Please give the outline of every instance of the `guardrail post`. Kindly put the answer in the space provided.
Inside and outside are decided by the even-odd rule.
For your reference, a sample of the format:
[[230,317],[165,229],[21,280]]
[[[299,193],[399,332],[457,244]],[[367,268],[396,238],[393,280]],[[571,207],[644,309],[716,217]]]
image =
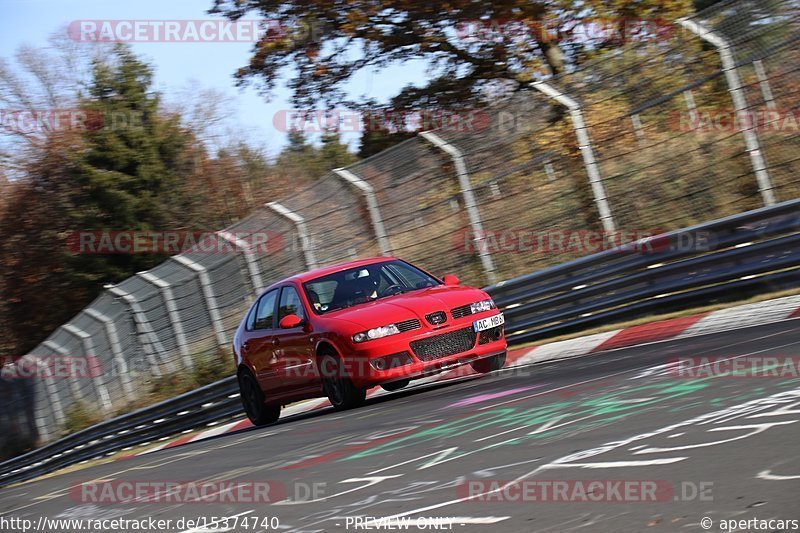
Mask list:
[[615,230],[615,225],[603,182],[594,154],[591,142],[580,105],[577,101],[541,80],[530,84],[537,90],[568,108],[570,113],[578,142],[578,147],[581,152],[592,189],[595,202],[597,206],[601,222],[605,231],[612,234]]
[[133,401],[135,397],[130,375],[128,371],[127,361],[125,361],[122,350],[116,325],[112,319],[106,315],[90,307],[84,310],[87,315],[93,319],[103,324],[116,365],[122,387],[128,401]]
[[219,237],[233,245],[242,252],[246,263],[253,288],[256,297],[260,294],[264,287],[256,257],[256,252],[251,249],[251,245],[244,240],[229,232],[225,231],[221,231],[217,233]]
[[217,340],[218,345],[222,347],[227,346],[228,342],[225,334],[214,291],[206,267],[186,257],[179,255],[170,257],[175,261],[184,266],[197,273],[204,296],[206,305]]
[[[71,324],[65,324],[60,327],[68,333],[74,336],[80,341],[86,358],[94,357],[96,352],[90,335],[85,331]],[[101,375],[93,376],[91,378],[102,407],[105,412],[110,412],[112,408],[112,403],[107,389],[101,378]],[[87,367],[87,370],[93,371]],[[86,378],[90,376],[82,376]]]
[[181,320],[176,307],[171,287],[169,283],[150,272],[145,271],[137,273],[142,278],[156,287],[160,292],[164,301],[168,315],[180,354],[184,362],[185,367],[189,369],[194,368],[194,363],[191,357]]
[[748,108],[748,104],[741,83],[730,43],[720,35],[713,32],[701,24],[686,18],[681,18],[676,21],[689,31],[717,48],[737,116],[739,117],[739,129],[744,138],[746,148],[750,157],[765,207],[776,203],[776,199],[764,158],[761,150],[759,138],[753,127],[753,121],[745,118]]
[[492,257],[485,242],[485,236],[480,215],[474,195],[472,185],[462,153],[458,148],[447,142],[434,133],[428,131],[420,132],[420,136],[446,153],[451,157],[454,163],[459,182],[461,193],[463,197],[473,235],[473,239],[476,244],[481,262],[489,283],[492,284],[496,282],[495,268]]
[[391,255],[391,250],[390,245],[382,220],[374,189],[369,183],[352,172],[345,168],[333,169],[333,173],[342,178],[362,191],[365,197],[372,224],[378,243],[381,255]]
[[296,226],[301,247],[304,254],[306,265],[308,269],[317,269],[317,262],[305,222],[303,217],[279,203],[275,202],[269,202],[264,205],[293,222]]
[[[123,299],[128,306],[132,314],[137,331],[137,335],[151,365],[150,370],[155,377],[160,377],[162,374],[158,358],[158,354],[167,354],[149,323],[143,310],[133,295],[112,284],[108,284],[104,287],[113,295]],[[165,361],[164,363],[170,371],[174,371],[173,365]]]

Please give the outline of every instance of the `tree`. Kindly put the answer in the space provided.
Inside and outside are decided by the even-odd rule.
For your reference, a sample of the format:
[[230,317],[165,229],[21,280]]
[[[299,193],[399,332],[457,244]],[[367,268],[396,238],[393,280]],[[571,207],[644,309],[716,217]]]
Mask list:
[[[14,55],[14,62],[0,56],[0,105],[8,122],[0,125],[3,141],[0,145],[0,162],[7,170],[7,174],[15,180],[23,174],[29,160],[37,156],[36,152],[47,142],[47,137],[51,130],[47,127],[49,110],[75,109],[78,101],[85,92],[94,62],[108,56],[110,46],[106,43],[99,43],[90,47],[67,38],[63,33],[50,38],[48,46],[40,48],[21,46]],[[22,113],[38,113],[44,116],[43,127],[20,127],[19,121],[15,120]]]
[[289,132],[288,137],[289,143],[276,158],[274,167],[280,182],[285,180],[299,184],[308,184],[324,175],[332,169],[348,165],[355,161],[355,156],[348,151],[347,145],[343,143],[339,132],[331,132],[323,133],[320,137],[320,146],[309,143],[304,133],[300,131],[294,130]]
[[[399,123],[403,117],[402,112],[398,114],[388,107],[383,111],[377,105],[363,112],[362,122],[364,128],[361,135],[358,156],[362,158],[367,158],[405,140],[416,136],[419,132],[408,129],[404,123]],[[393,112],[397,120],[391,120]],[[389,114],[389,120],[386,119]]]
[[287,73],[295,104],[299,107],[339,104],[347,101],[341,86],[362,69],[379,69],[393,63],[415,60],[426,61],[430,68],[429,80],[424,87],[406,87],[397,94],[409,106],[428,105],[443,108],[474,105],[484,100],[488,90],[516,90],[524,87],[538,74],[559,74],[570,60],[578,59],[589,48],[600,48],[609,43],[589,43],[561,38],[579,20],[619,20],[635,18],[660,18],[670,20],[691,12],[691,0],[641,0],[636,2],[599,0],[579,2],[575,0],[496,0],[492,1],[452,0],[444,4],[395,0],[355,0],[334,4],[321,0],[299,1],[257,0],[214,0],[211,12],[236,20],[253,11],[270,21],[271,28],[256,45],[249,62],[235,74],[240,84],[257,78],[267,95]]
[[196,196],[199,189],[212,196],[216,191],[198,188],[198,167],[208,157],[193,133],[182,126],[178,115],[164,114],[159,108],[160,96],[152,90],[152,69],[133,55],[130,50],[120,45],[107,57],[95,60],[84,94],[75,103],[88,117],[84,127],[42,132],[25,151],[26,157],[20,163],[21,176],[15,182],[0,217],[0,273],[4,299],[0,308],[0,324],[9,329],[4,344],[5,355],[21,356],[38,343],[47,333],[72,316],[98,294],[107,282],[119,282],[135,272],[153,267],[167,257],[159,254],[74,254],[69,249],[68,236],[75,231],[108,230],[164,230],[199,227],[206,230],[208,221],[220,220]]
[[[206,155],[193,133],[182,126],[178,116],[160,114],[159,109],[160,95],[152,90],[152,69],[140,60],[125,46],[117,46],[110,61],[96,61],[88,96],[82,102],[80,107],[103,122],[99,128],[86,130],[82,136],[84,148],[70,157],[65,169],[67,176],[63,183],[63,199],[68,223],[76,230],[100,229],[115,230],[162,230],[188,227],[196,220],[190,194],[191,184],[196,178],[198,160]],[[145,254],[117,254],[96,256],[75,256],[71,262],[76,272],[92,283],[118,280],[136,271],[149,268],[164,260],[164,256]]]
[[65,134],[51,137],[44,151],[39,153],[39,159],[29,163],[37,169],[38,179],[13,182],[7,193],[6,201],[0,214],[0,279],[2,287],[2,299],[0,303],[0,329],[4,332],[0,347],[3,358],[21,357],[40,342],[56,327],[67,320],[91,298],[84,283],[76,287],[74,273],[67,268],[66,262],[69,258],[65,236],[68,230],[62,203],[60,181],[65,178],[64,167],[68,162],[65,156],[74,150],[80,150],[81,145],[75,135]]
[[13,138],[8,151],[15,165],[0,167],[0,301],[0,357],[21,357],[95,298],[108,282],[118,282],[167,258],[161,254],[78,254],[71,252],[69,237],[77,231],[118,230],[168,230],[211,231],[228,226],[272,198],[289,195],[313,182],[331,168],[351,163],[354,157],[336,134],[323,135],[319,146],[308,143],[301,134],[293,136],[294,141],[272,162],[263,151],[241,141],[226,141],[218,133],[223,122],[219,120],[221,98],[209,92],[206,104],[184,100],[184,108],[164,106],[162,96],[153,89],[153,69],[121,45],[89,60],[84,77],[64,86],[54,83],[31,84],[27,95],[22,82],[37,78],[29,72],[35,57],[51,57],[31,48],[24,51],[25,60],[17,71],[0,59],[0,100],[13,109],[46,109],[58,105],[80,110],[87,117],[83,127],[49,129]]

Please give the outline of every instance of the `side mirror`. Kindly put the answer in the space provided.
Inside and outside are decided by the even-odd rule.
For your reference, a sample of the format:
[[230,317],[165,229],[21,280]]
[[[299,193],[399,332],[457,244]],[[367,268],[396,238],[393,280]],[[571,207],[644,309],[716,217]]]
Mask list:
[[444,276],[443,280],[445,285],[448,286],[454,286],[459,285],[460,281],[458,277],[454,275],[450,274],[448,274]]
[[279,323],[279,327],[282,329],[290,329],[295,328],[301,325],[303,321],[300,317],[294,314],[289,314],[282,318]]

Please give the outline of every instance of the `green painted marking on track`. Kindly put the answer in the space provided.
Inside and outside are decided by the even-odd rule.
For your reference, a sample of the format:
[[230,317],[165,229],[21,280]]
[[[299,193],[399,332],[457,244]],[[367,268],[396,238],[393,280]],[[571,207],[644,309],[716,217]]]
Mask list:
[[[545,405],[523,410],[511,407],[499,408],[425,428],[386,443],[362,450],[338,461],[352,460],[391,452],[412,446],[418,446],[435,441],[446,446],[446,439],[475,434],[482,430],[494,429],[499,434],[506,429],[520,428],[521,432],[526,428],[534,429],[548,423],[554,423],[555,428],[533,435],[511,436],[499,435],[501,442],[488,445],[468,453],[504,446],[519,444],[532,439],[538,439],[556,435],[555,431],[573,431],[614,422],[677,398],[692,394],[709,386],[710,379],[697,379],[646,384],[619,391],[612,391],[592,399],[581,401],[560,401]],[[458,457],[461,453],[456,452],[448,457]]]

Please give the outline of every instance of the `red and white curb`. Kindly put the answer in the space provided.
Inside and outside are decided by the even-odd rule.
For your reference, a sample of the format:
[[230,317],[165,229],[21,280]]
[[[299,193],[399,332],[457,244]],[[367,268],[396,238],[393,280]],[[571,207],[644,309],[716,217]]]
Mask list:
[[[707,313],[649,323],[523,349],[509,350],[506,368],[584,355],[607,350],[667,340],[703,335],[786,320],[800,317],[800,296],[791,296],[782,298],[738,306]],[[127,455],[123,458],[146,454],[242,430],[253,426],[248,419],[243,419],[217,426],[199,433],[185,436],[138,453]],[[328,400],[312,399],[292,405],[281,411],[282,418],[330,407]],[[415,385],[459,379],[475,373],[468,364],[443,373],[415,381]],[[376,386],[368,392],[368,398],[391,394]]]

